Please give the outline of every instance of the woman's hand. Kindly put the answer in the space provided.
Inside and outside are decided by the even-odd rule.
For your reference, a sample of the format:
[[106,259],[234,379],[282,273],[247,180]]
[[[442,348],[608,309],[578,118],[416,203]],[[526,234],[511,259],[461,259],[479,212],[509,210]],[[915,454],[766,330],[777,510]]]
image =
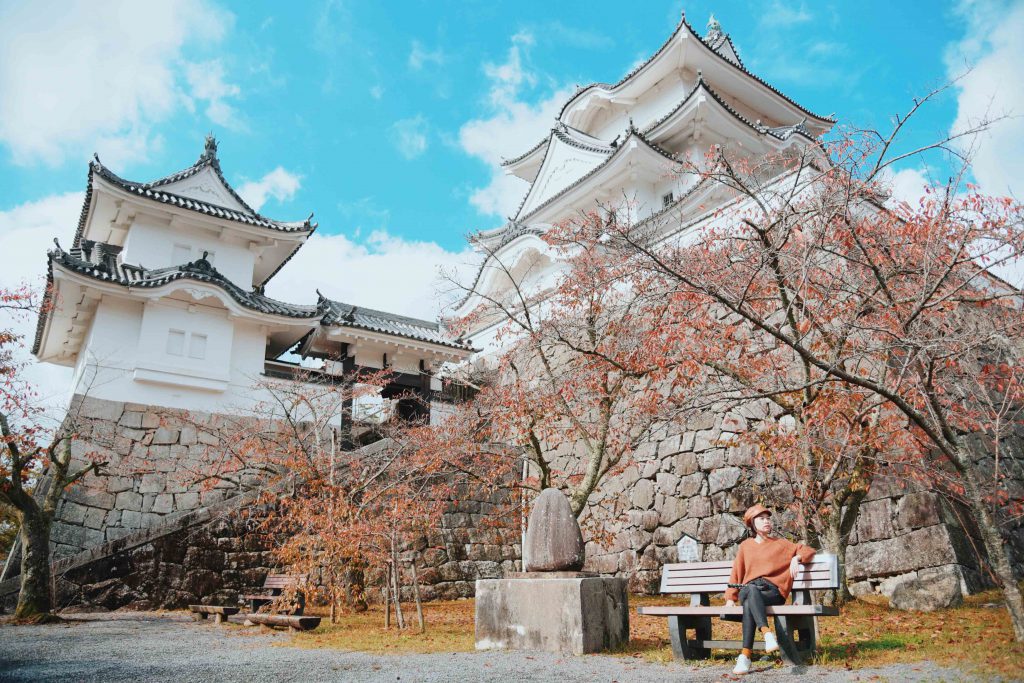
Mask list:
[[798,557],[794,556],[791,560],[790,565],[790,571],[792,578],[796,579],[798,574],[800,570],[800,562]]
[[733,600],[727,600],[725,606],[728,607],[734,607],[735,605],[735,601]]

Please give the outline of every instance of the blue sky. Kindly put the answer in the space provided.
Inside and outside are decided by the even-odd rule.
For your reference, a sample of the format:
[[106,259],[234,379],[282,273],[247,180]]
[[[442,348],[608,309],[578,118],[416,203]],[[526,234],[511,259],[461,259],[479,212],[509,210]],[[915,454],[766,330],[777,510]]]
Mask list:
[[[146,180],[191,163],[200,151],[203,135],[212,130],[220,139],[224,169],[236,184],[258,179],[278,166],[300,177],[300,187],[279,200],[270,197],[262,209],[272,217],[302,217],[315,210],[323,231],[365,235],[374,229],[459,250],[467,231],[495,226],[501,216],[479,210],[470,198],[491,176],[489,164],[460,145],[460,129],[471,121],[501,113],[491,98],[494,83],[485,66],[507,64],[514,47],[528,76],[516,89],[513,101],[536,105],[562,88],[595,80],[613,80],[661,45],[684,6],[691,23],[702,29],[713,10],[753,71],[816,112],[833,113],[859,125],[885,127],[888,116],[908,106],[910,98],[947,78],[949,48],[966,35],[969,23],[959,5],[934,2],[783,3],[645,2],[639,12],[617,3],[482,2],[299,3],[296,9],[272,2],[198,5],[222,27],[211,36],[183,22],[180,47],[164,61],[183,96],[194,101],[146,113],[146,92],[134,103],[144,110],[127,118],[114,97],[104,125],[101,115],[95,127],[43,151],[6,139],[0,146],[0,211],[56,193],[82,189],[86,158],[94,151],[124,176]],[[918,121],[923,136],[944,132],[956,117],[956,98],[948,97]],[[23,30],[55,33],[41,3],[33,3]],[[86,105],[101,110],[103,90],[119,85],[90,73],[95,80]],[[75,111],[79,104],[57,94],[53,104]],[[96,47],[115,57],[121,47],[112,40]],[[217,97],[203,100],[203,77]],[[129,151],[121,151],[118,137],[130,137]],[[128,59],[145,50],[141,45],[128,51]]]
[[[201,151],[205,133],[215,132],[226,176],[269,216],[291,220],[316,212],[319,241],[278,276],[269,293],[298,302],[311,302],[313,286],[350,301],[430,317],[437,265],[466,272],[473,259],[463,239],[468,232],[497,226],[526,188],[497,170],[498,159],[524,151],[547,132],[556,109],[576,84],[616,80],[666,40],[684,7],[690,22],[702,32],[712,10],[731,36],[748,68],[811,110],[860,126],[885,128],[893,114],[970,63],[977,70],[919,117],[909,144],[940,136],[991,106],[1002,111],[1024,111],[1024,88],[1018,66],[1024,59],[1024,3],[1003,0],[811,2],[648,1],[641,3],[500,1],[474,2],[214,2],[0,2],[0,248],[20,262],[2,277],[39,279],[51,237],[70,241],[92,152],[125,177],[147,181],[192,163]],[[1005,193],[1024,172],[1024,131],[1018,119],[980,143],[978,177],[988,191]],[[927,169],[920,161],[906,165],[900,181],[917,184]]]

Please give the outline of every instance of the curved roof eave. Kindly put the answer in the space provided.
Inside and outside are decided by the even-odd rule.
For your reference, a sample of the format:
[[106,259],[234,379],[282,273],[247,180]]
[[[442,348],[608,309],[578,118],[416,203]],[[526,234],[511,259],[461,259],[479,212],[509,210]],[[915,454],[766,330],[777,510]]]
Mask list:
[[317,308],[322,326],[360,329],[387,335],[395,336],[468,352],[475,351],[471,346],[459,339],[452,339],[445,332],[440,323],[357,306],[329,299],[318,292]]
[[664,116],[654,122],[644,129],[644,135],[653,137],[657,134],[658,128],[668,122],[681,110],[685,107],[698,92],[702,91],[716,103],[722,109],[738,122],[744,125],[756,134],[769,136],[779,141],[784,141],[795,135],[800,135],[811,141],[817,140],[810,132],[805,129],[802,122],[790,126],[771,128],[752,122],[736,110],[705,81],[702,77],[698,77],[696,84],[678,104]]
[[287,319],[315,321],[318,315],[316,306],[298,305],[280,301],[255,292],[250,292],[242,289],[225,278],[203,258],[182,266],[150,270],[128,265],[118,265],[111,274],[108,269],[80,259],[59,248],[48,252],[49,268],[48,283],[52,283],[53,268],[55,263],[68,272],[101,283],[132,289],[158,290],[179,281],[186,280],[218,288],[241,307],[259,313]]
[[452,308],[457,311],[463,308],[476,292],[479,285],[486,271],[488,263],[495,258],[498,252],[509,246],[521,238],[529,236],[540,240],[545,230],[536,227],[517,224],[509,224],[504,227],[508,232],[503,236],[502,240],[493,247],[489,248],[475,273],[471,284],[467,289],[466,294]]
[[618,81],[612,84],[600,82],[592,83],[577,90],[562,107],[556,117],[561,120],[567,109],[583,95],[595,89],[600,89],[606,92],[614,92],[645,70],[670,48],[672,44],[684,29],[709,53],[731,68],[750,78],[802,112],[807,116],[830,126],[836,122],[834,118],[817,114],[807,109],[788,96],[747,69],[740,60],[737,64],[719,53],[687,23],[684,13],[674,31],[653,55],[626,74]]
[[530,157],[542,149],[545,145],[549,143],[551,137],[550,132],[547,136],[543,137],[540,141],[523,153],[510,159],[503,159],[500,165],[504,168],[511,169],[525,161]]
[[634,148],[627,144],[631,139],[636,138],[647,148],[665,159],[674,163],[678,163],[678,159],[672,153],[646,138],[646,136],[634,129],[630,129],[624,139],[607,159],[569,185],[554,194],[525,215],[517,215],[516,222],[525,222],[553,203],[601,172],[626,152],[623,151]]
[[89,165],[89,171],[86,202],[73,243],[77,245],[82,237],[94,188],[94,181],[97,176],[120,190],[144,199],[192,211],[217,219],[227,220],[258,228],[262,228],[297,237],[306,237],[315,229],[316,223],[312,222],[312,214],[304,221],[287,222],[274,220],[256,213],[250,216],[240,211],[220,206],[199,200],[159,190],[149,183],[140,183],[122,178],[105,167],[96,157]]

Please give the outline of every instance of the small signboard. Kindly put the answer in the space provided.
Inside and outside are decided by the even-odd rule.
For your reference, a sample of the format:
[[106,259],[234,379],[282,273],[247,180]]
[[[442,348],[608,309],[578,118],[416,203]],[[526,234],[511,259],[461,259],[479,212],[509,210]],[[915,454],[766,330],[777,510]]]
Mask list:
[[696,538],[684,533],[677,543],[677,562],[695,562],[700,560],[700,546]]

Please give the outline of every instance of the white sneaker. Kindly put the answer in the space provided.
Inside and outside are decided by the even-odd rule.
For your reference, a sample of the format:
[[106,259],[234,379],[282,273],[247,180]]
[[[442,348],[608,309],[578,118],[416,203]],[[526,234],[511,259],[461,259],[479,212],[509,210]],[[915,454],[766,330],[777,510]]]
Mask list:
[[765,651],[768,652],[773,652],[779,650],[778,642],[773,632],[768,631],[764,633]]
[[749,672],[751,664],[751,660],[748,656],[741,654],[737,657],[737,661],[732,673],[739,675],[747,674]]

